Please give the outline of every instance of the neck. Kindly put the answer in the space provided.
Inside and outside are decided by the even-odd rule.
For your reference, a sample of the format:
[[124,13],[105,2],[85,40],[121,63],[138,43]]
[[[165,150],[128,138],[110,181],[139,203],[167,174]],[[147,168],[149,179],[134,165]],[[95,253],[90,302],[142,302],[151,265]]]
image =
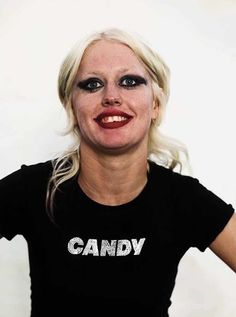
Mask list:
[[140,153],[134,153],[114,155],[108,155],[94,152],[93,150],[88,147],[81,144],[80,149],[80,171],[78,181],[85,194],[93,200],[104,205],[118,205],[126,203],[137,197],[144,187],[147,181],[147,151],[140,151]]

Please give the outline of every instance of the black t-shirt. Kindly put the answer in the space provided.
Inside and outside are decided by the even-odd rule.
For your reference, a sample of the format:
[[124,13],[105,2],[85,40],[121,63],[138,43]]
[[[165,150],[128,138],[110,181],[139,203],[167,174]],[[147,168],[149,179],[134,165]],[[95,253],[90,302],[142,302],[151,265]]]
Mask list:
[[0,234],[10,240],[17,234],[23,235],[28,244],[30,267],[31,287],[32,317],[53,316],[84,316],[89,317],[94,315],[131,317],[146,316],[167,317],[170,298],[174,287],[179,261],[190,247],[196,247],[203,252],[222,230],[233,214],[233,207],[225,202],[201,185],[197,179],[181,175],[151,162],[147,185],[140,194],[132,201],[119,206],[109,206],[98,204],[86,196],[80,188],[75,177],[63,183],[56,194],[54,207],[56,227],[50,220],[46,212],[45,201],[48,181],[52,172],[52,163],[48,162],[25,166],[0,181],[0,197],[1,201],[0,220]]

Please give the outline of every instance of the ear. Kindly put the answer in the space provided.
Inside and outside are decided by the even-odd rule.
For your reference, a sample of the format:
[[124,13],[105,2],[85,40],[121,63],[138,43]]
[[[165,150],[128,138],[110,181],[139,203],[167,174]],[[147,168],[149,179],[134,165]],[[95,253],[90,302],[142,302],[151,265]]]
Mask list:
[[153,120],[157,119],[159,111],[159,103],[158,99],[154,100],[153,99],[152,110],[152,119],[155,119]]

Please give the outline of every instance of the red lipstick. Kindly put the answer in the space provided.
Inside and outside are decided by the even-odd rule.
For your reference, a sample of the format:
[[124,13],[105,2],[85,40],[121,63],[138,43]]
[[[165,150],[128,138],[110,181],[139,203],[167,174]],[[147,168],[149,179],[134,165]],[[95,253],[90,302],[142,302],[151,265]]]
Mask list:
[[108,109],[101,113],[95,118],[94,119],[97,123],[97,124],[103,128],[108,129],[112,129],[119,128],[125,125],[132,120],[133,116],[130,115],[122,111],[116,109],[112,109],[108,110]]

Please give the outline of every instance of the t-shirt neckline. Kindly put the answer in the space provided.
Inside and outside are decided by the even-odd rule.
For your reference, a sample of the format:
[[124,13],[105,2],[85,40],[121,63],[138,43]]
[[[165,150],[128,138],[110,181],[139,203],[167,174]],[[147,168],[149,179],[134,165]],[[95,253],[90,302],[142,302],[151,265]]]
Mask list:
[[76,176],[73,181],[74,185],[74,189],[79,198],[77,199],[81,200],[82,199],[85,203],[90,205],[90,206],[95,208],[110,209],[112,208],[113,210],[118,209],[125,209],[134,205],[136,205],[145,198],[150,186],[151,181],[153,172],[153,166],[155,163],[149,161],[149,171],[147,171],[147,181],[142,190],[138,195],[131,200],[125,203],[117,205],[110,205],[102,204],[92,199],[83,191],[78,182],[78,173]]

